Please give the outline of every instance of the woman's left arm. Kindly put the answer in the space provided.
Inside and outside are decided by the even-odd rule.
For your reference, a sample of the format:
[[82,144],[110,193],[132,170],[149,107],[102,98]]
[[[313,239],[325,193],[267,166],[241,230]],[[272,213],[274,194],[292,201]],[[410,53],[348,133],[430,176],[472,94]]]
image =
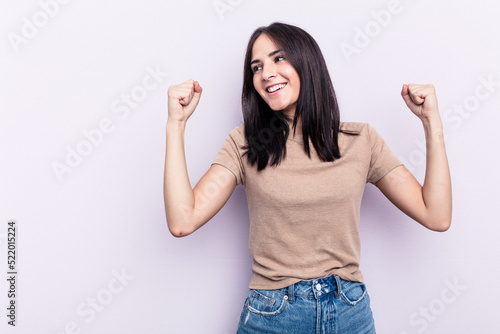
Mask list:
[[375,184],[393,204],[406,214],[424,226],[435,231],[445,231],[450,227],[452,210],[451,180],[444,142],[443,129],[438,107],[434,86],[429,84],[424,85],[416,84],[403,85],[401,94],[409,109],[422,121],[425,133],[426,143],[426,166],[425,177],[423,187],[405,166],[400,166],[391,171]]

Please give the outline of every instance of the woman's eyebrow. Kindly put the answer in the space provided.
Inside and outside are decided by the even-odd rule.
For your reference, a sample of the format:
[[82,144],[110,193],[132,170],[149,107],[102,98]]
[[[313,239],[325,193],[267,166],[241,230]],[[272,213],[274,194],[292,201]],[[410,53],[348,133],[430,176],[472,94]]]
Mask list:
[[[284,51],[281,49],[277,49],[279,50],[272,51],[272,52],[268,54],[268,57],[271,57],[278,53]],[[260,62],[260,60],[259,59],[255,59],[251,61],[250,65],[252,65],[252,64]]]

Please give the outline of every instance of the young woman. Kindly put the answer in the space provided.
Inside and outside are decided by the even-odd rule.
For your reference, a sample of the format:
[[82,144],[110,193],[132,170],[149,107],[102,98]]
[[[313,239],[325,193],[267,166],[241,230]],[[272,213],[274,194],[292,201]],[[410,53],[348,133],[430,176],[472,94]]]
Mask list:
[[212,165],[192,190],[186,168],[183,138],[186,123],[198,104],[202,91],[198,82],[191,80],[169,88],[164,192],[167,222],[171,233],[178,237],[189,235],[210,220],[224,205],[238,184],[244,185],[247,195],[250,219],[250,250],[254,260],[248,295],[240,320],[238,333],[374,333],[375,329],[369,299],[359,267],[360,243],[358,230],[361,199],[367,182],[374,183],[392,203],[417,222],[434,231],[447,231],[451,221],[451,184],[435,90],[432,85],[404,84],[401,94],[409,109],[422,121],[427,143],[426,175],[423,187],[398,160],[375,130],[369,124],[340,122],[337,101],[324,59],[318,46],[311,36],[300,28],[280,23],[256,29],[250,39],[245,59],[242,103],[244,122],[229,133]]

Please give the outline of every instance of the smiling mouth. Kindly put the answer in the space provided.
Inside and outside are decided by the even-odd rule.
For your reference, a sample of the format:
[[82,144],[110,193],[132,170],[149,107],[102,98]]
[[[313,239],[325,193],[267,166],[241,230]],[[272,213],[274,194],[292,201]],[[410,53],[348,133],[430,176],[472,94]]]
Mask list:
[[286,86],[286,84],[278,84],[273,86],[272,86],[266,89],[268,93],[273,93],[279,90],[280,90]]

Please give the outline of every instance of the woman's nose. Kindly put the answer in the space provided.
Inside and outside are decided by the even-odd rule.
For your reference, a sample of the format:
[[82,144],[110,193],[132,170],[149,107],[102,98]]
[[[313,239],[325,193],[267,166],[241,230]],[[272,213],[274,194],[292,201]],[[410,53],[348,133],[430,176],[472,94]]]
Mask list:
[[263,68],[263,80],[269,80],[275,77],[276,75],[276,69],[274,65],[275,64],[265,64]]

